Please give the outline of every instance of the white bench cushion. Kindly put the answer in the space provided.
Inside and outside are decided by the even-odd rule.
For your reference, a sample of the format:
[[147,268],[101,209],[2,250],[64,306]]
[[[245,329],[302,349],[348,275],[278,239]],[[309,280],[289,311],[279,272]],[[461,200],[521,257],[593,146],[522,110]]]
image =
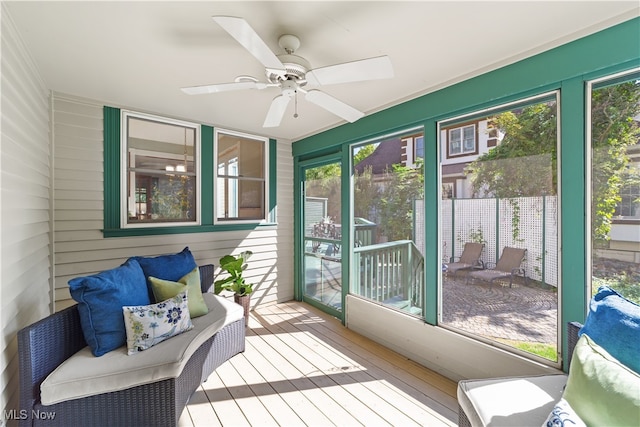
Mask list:
[[129,356],[125,345],[100,357],[93,356],[89,347],[85,347],[60,365],[41,384],[41,399],[43,405],[49,405],[65,401],[128,388],[179,376],[189,359],[201,345],[223,327],[243,317],[243,310],[241,306],[229,300],[210,293],[203,294],[209,312],[205,315],[192,319],[194,328],[190,330],[158,344],[142,352]]
[[558,400],[562,397],[563,389],[567,380],[567,375],[559,374],[527,377],[494,378],[482,380],[463,380],[458,383],[457,396],[459,404],[474,427],[487,426],[541,426]]

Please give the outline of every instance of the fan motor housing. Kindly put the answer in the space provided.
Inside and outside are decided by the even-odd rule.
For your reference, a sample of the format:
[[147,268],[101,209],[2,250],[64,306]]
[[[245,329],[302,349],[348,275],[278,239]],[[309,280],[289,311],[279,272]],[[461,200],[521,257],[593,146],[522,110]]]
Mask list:
[[305,78],[307,71],[311,68],[309,62],[300,56],[292,54],[285,54],[283,55],[278,55],[278,57],[285,67],[286,73],[284,77],[268,70],[265,71],[267,79],[272,83],[278,83],[284,80],[295,80],[301,86],[306,84]]

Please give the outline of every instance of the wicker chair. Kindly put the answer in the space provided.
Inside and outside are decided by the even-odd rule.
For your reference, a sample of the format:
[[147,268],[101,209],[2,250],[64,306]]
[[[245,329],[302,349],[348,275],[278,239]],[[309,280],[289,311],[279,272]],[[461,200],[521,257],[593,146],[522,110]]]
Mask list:
[[[243,318],[224,327],[204,343],[192,356],[179,376],[114,392],[105,393],[45,406],[40,403],[40,385],[49,374],[65,360],[87,345],[83,336],[76,304],[18,331],[18,344],[20,380],[20,408],[28,415],[20,420],[20,426],[155,426],[176,426],[183,410],[192,394],[215,369],[231,357],[245,350],[245,329]],[[202,292],[209,291],[213,282],[214,265],[200,266]],[[40,419],[32,414],[55,414],[54,419]]]

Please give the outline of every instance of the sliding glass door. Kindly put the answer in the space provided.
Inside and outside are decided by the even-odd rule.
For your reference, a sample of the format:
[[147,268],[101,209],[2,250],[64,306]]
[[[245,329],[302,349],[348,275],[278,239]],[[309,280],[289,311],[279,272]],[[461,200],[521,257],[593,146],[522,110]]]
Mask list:
[[303,299],[341,317],[343,301],[342,272],[342,260],[343,256],[342,237],[343,230],[341,222],[342,204],[341,161],[334,161],[329,163],[302,168],[303,186],[303,253],[302,259]]

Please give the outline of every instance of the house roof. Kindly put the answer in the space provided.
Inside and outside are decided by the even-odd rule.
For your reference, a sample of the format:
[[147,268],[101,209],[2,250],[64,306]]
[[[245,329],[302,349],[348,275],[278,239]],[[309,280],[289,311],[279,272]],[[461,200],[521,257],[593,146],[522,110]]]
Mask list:
[[357,164],[354,168],[358,173],[362,173],[366,167],[371,167],[373,175],[378,175],[384,173],[386,169],[390,169],[393,164],[401,164],[401,151],[402,143],[401,139],[397,138],[381,142],[370,155]]
[[294,54],[304,57],[315,68],[384,55],[389,55],[395,73],[392,79],[324,85],[319,89],[364,113],[369,114],[512,63],[638,16],[637,1],[404,1],[297,1],[142,1],[95,2],[91,1],[2,1],[2,14],[7,13],[31,56],[46,89],[123,107],[276,138],[295,141],[346,122],[309,101],[300,92],[297,104],[290,101],[281,125],[274,128],[262,128],[270,102],[281,93],[275,88],[257,89],[188,96],[180,87],[231,82],[238,76],[249,75],[265,83],[265,67],[212,19],[214,15],[243,17],[275,54],[284,53],[278,44],[279,35],[293,34],[299,37],[301,45]]

